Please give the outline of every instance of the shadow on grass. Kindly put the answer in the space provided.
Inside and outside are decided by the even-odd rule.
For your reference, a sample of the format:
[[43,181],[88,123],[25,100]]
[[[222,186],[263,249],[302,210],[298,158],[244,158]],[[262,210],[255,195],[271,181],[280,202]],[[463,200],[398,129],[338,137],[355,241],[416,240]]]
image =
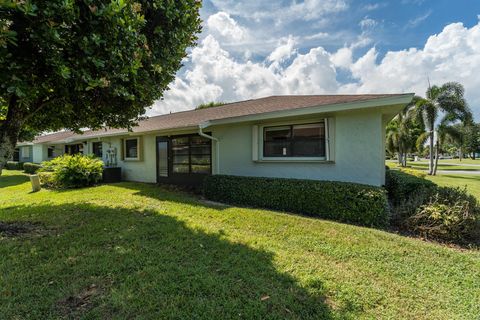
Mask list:
[[473,175],[469,176],[465,175],[455,175],[441,174],[440,177],[445,177],[457,179],[472,180],[479,181],[480,183],[480,175]]
[[214,234],[190,228],[186,224],[171,217],[150,212],[125,209],[115,209],[87,204],[70,204],[46,206],[18,206],[5,209],[6,216],[19,220],[33,219],[50,227],[55,233],[31,240],[4,240],[0,249],[0,256],[9,258],[0,260],[1,287],[0,308],[5,318],[137,318],[214,319],[328,319],[345,317],[342,310],[336,310],[333,314],[327,301],[322,283],[318,281],[307,290],[297,284],[294,278],[275,269],[272,253],[228,241],[222,232]]
[[26,182],[30,180],[28,176],[23,174],[7,175],[2,174],[0,177],[0,188],[15,186]]

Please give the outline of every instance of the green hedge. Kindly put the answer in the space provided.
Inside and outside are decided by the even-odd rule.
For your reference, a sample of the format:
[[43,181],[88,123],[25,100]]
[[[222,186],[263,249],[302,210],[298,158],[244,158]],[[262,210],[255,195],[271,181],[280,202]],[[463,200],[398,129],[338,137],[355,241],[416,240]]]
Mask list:
[[423,178],[399,171],[395,170],[386,170],[386,180],[385,187],[389,195],[389,199],[393,205],[397,206],[403,203],[409,199],[416,194],[422,193],[422,194],[426,192],[429,196],[434,189],[436,185],[432,182]]
[[11,170],[23,170],[23,164],[22,162],[12,161],[7,161],[6,165],[6,169]]
[[440,187],[428,180],[395,170],[388,170],[386,174],[386,187],[390,204],[392,217],[391,221],[394,226],[410,233],[421,235],[426,238],[442,241],[464,244],[480,241],[480,209],[477,199],[473,196],[467,193],[465,189],[449,187]]
[[28,162],[26,162],[23,164],[23,168],[26,173],[31,174],[35,174],[42,166],[39,164],[32,163]]
[[385,226],[388,221],[388,207],[386,194],[383,188],[369,186],[351,183],[275,178],[264,178],[218,175],[213,175],[206,178],[204,182],[204,191],[205,197],[211,200],[234,204],[292,212],[361,225],[368,226]]

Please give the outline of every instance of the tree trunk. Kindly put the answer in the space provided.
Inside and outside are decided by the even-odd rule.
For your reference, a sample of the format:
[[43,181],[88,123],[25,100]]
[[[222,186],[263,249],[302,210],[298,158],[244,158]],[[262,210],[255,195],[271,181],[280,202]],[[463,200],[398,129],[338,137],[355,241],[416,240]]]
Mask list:
[[431,175],[433,174],[434,158],[434,132],[433,129],[430,133],[429,138],[429,173],[427,174]]
[[459,161],[462,161],[463,157],[463,153],[462,148],[461,146],[459,149]]
[[439,151],[439,145],[438,138],[436,143],[435,150],[435,160],[434,164],[433,173],[432,175],[436,175],[438,165]]
[[398,165],[400,165],[401,167],[402,163],[402,159],[403,155],[401,151],[399,149],[398,156]]
[[10,99],[6,119],[0,123],[0,175],[7,162],[12,158],[14,152],[15,146],[17,142],[19,133],[21,128],[22,120],[20,113],[17,110],[17,99],[14,95]]

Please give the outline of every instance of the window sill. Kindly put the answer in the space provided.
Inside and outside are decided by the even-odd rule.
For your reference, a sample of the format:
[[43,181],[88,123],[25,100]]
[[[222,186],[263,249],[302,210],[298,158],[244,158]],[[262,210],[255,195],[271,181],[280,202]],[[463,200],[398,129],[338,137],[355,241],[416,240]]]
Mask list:
[[123,161],[128,162],[137,162],[142,161],[138,158],[124,158]]
[[253,162],[260,163],[314,163],[329,164],[333,164],[336,162],[332,160],[318,159],[306,159],[284,158],[274,159],[270,158],[266,159],[262,159],[256,160]]

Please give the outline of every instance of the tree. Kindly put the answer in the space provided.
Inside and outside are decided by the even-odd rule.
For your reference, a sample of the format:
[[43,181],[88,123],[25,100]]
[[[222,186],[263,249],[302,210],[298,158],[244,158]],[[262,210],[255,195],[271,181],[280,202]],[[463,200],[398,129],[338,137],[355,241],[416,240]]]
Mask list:
[[78,131],[85,126],[94,129],[105,127],[132,127],[154,101],[161,98],[168,85],[174,78],[188,47],[194,45],[200,28],[199,10],[201,3],[197,0],[115,0],[109,1],[103,0],[32,0],[26,1],[0,0],[0,173],[12,153],[23,129],[37,132],[57,130],[64,128]]
[[411,116],[412,108],[415,106],[413,101],[412,103],[408,105],[387,125],[386,132],[386,144],[387,150],[391,153],[398,153],[398,161],[400,165],[405,166],[407,165],[407,154],[416,151],[416,142],[419,137],[424,131],[423,124],[412,117]]
[[201,104],[196,107],[195,110],[204,109],[214,107],[221,106],[227,103],[223,102],[215,102],[211,101],[213,102],[205,103]]
[[462,147],[462,151],[466,152],[472,159],[475,159],[475,154],[480,151],[480,123],[474,124],[476,123],[472,123],[462,128],[463,140]]
[[[427,137],[429,141],[429,175],[435,175],[435,161],[434,163],[435,151],[434,138],[437,125],[446,126],[457,121],[461,121],[467,124],[472,118],[472,114],[468,106],[464,97],[464,89],[462,85],[456,82],[449,82],[439,86],[434,85],[428,88],[425,98],[417,98],[415,102],[416,107],[415,112],[416,118],[422,120],[427,131]],[[440,148],[437,142],[437,151]],[[438,160],[438,151],[437,153],[437,162]]]

